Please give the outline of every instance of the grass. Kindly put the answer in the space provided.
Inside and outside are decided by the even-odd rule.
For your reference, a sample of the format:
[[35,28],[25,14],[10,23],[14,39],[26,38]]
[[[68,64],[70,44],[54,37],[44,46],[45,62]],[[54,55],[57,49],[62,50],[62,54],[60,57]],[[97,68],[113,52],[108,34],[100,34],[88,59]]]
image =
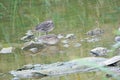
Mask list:
[[[119,33],[117,32],[113,32],[117,29],[118,29],[120,18],[119,20],[120,13],[120,9],[119,4],[120,6],[120,1],[118,0],[36,0],[8,0],[1,0],[0,5],[0,22],[1,20],[0,27],[0,44],[4,47],[10,46],[14,46],[17,47],[18,45],[22,46],[23,42],[20,41],[20,39],[28,29],[34,29],[35,26],[39,23],[48,19],[52,19],[54,21],[55,27],[55,28],[51,33],[57,34],[62,33],[64,34],[73,33],[77,36],[77,41],[87,36],[84,34],[89,30],[98,27],[105,29],[105,33],[102,37],[102,41],[101,41],[97,43],[82,43],[81,47],[77,49],[75,49],[72,47],[65,49],[60,46],[56,47],[60,50],[64,50],[64,54],[57,53],[59,54],[52,54],[52,51],[50,54],[44,55],[40,55],[48,52],[41,52],[35,56],[31,56],[29,52],[24,52],[19,49],[16,50],[14,54],[4,55],[0,55],[1,62],[0,64],[1,66],[0,71],[2,72],[6,72],[17,68],[22,66],[23,65],[31,63],[51,63],[59,61],[66,61],[71,60],[76,58],[85,57],[89,56],[89,51],[93,48],[97,46],[103,46],[111,49],[111,45],[113,44],[113,40],[115,35],[114,33]],[[68,80],[66,79],[72,80],[76,77],[76,80],[86,80],[88,79],[95,80],[91,78],[93,77],[88,77],[90,74],[86,77],[87,74],[76,74],[74,75],[72,74],[69,76],[60,77],[59,80]],[[97,76],[97,80],[101,80],[102,74],[101,77]],[[55,79],[49,78],[49,80],[56,80],[56,77]],[[114,54],[112,52],[110,56]],[[0,79],[3,80],[3,79],[4,78]],[[97,25],[96,23],[97,20]]]

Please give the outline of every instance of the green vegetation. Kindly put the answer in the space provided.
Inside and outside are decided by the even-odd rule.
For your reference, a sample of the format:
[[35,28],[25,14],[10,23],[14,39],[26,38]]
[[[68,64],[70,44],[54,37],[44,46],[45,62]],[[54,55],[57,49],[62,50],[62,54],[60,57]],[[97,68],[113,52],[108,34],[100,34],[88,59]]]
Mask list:
[[[66,61],[77,58],[86,57],[91,56],[88,54],[91,49],[98,46],[103,46],[108,48],[111,49],[111,45],[114,43],[114,39],[115,33],[120,35],[120,33],[114,31],[118,29],[118,28],[120,20],[120,0],[1,0],[0,3],[0,46],[6,47],[9,46],[15,46],[17,48],[13,54],[4,55],[0,54],[0,63],[1,67],[0,69],[1,73],[7,72],[14,69],[21,67],[23,65],[33,63],[33,64],[38,63],[51,63],[59,61]],[[80,38],[81,39],[86,37],[85,33],[89,30],[94,28],[99,27],[105,30],[105,34],[102,36],[102,40],[99,42],[91,43],[87,43],[83,42],[81,47],[79,48],[75,48],[71,47],[66,49],[64,49],[59,46],[58,47],[59,50],[63,50],[64,52],[65,53],[52,54],[50,53],[45,55],[43,54],[48,52],[39,52],[41,53],[34,55],[29,53],[31,52],[24,52],[20,49],[23,43],[23,42],[20,41],[20,38],[25,35],[24,34],[27,30],[31,29],[33,30],[37,24],[44,21],[49,19],[53,19],[55,26],[55,28],[51,33],[57,34],[62,33],[64,34],[73,33],[77,36],[77,41],[80,42]],[[57,80],[55,79],[64,80],[74,80],[72,79],[79,80],[88,80],[86,79],[93,80],[101,80],[101,77],[105,76],[101,72],[100,75],[94,75],[97,73],[90,73],[85,74],[71,74],[66,76],[49,78],[48,80]],[[5,78],[0,76],[0,80],[8,80]],[[112,80],[110,79],[106,79],[106,78],[102,80]],[[111,53],[111,55],[114,55],[114,53]],[[20,48],[19,48],[16,46],[20,46]]]

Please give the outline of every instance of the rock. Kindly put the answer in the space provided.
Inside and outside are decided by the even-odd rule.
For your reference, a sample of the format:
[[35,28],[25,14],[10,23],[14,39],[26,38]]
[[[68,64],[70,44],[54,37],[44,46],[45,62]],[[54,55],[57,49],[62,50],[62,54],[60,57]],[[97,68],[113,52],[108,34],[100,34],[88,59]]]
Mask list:
[[42,65],[40,64],[34,64],[34,67],[40,67]]
[[82,39],[79,41],[84,42],[82,41],[92,43],[93,42],[97,42],[101,40],[99,37],[90,37],[92,38],[87,37],[87,38]]
[[64,38],[64,35],[62,34],[58,34],[57,38],[58,37],[60,39]]
[[107,78],[114,78],[115,80],[119,80],[120,79],[119,75],[120,77],[120,67],[110,67],[106,68],[108,71],[106,75]]
[[20,78],[16,77],[15,77],[11,80],[20,80]]
[[86,40],[82,39],[80,41],[82,42]]
[[68,48],[69,46],[69,44],[65,44],[62,46]]
[[41,73],[37,71],[39,70],[23,70],[21,71],[10,71],[10,75],[11,73],[14,77],[23,78],[42,78],[47,76],[48,75],[44,74]]
[[114,57],[110,59],[103,62],[103,64],[107,66],[114,65],[115,63],[115,66],[120,66],[120,56],[114,56]]
[[118,31],[120,31],[120,27],[119,25]]
[[33,48],[41,49],[45,46],[44,45],[38,42],[30,41],[31,42],[26,42],[22,48],[20,49],[25,50],[29,50]]
[[95,28],[95,29],[88,31],[86,34],[91,36],[100,35],[104,33],[104,30],[103,30],[99,28]]
[[65,38],[68,39],[75,39],[76,38],[74,34],[67,34]]
[[34,35],[28,35],[30,36],[26,35],[28,36],[23,36],[20,40],[24,41],[28,41],[34,38]]
[[80,43],[76,43],[75,42],[74,47],[80,47],[82,45]]
[[68,40],[63,40],[61,41],[64,45],[65,44],[69,43]]
[[28,50],[31,51],[33,53],[37,53],[38,52],[38,48],[32,48]]
[[[21,79],[24,78],[42,78],[46,77],[59,76],[70,74],[77,73],[95,72],[98,72],[96,71],[100,72],[101,71],[111,75],[107,77],[114,77],[112,76],[116,77],[120,76],[120,68],[118,67],[113,67],[105,66],[103,63],[107,61],[109,62],[110,61],[111,63],[111,60],[115,60],[111,58],[107,59],[109,58],[97,57],[87,57],[85,58],[76,59],[65,62],[59,62],[48,64],[37,64],[37,66],[33,65],[32,66],[31,68],[31,65],[27,68],[24,70],[18,71],[14,70],[10,71],[10,75],[11,74],[15,77],[17,77]],[[35,68],[32,68],[33,66]],[[117,80],[119,80],[118,78]]]
[[34,65],[32,64],[28,64],[23,66],[24,70],[30,69],[34,68]]
[[111,51],[106,48],[102,47],[98,47],[93,49],[89,52],[93,55],[96,56],[106,56],[108,52],[109,52]]
[[[87,58],[82,58],[69,61],[65,62],[59,62],[48,64],[37,64],[37,66],[34,65],[31,67],[31,64],[30,67],[27,69],[26,67],[25,70],[18,71],[14,70],[10,71],[10,72],[14,77],[25,78],[34,78],[38,77],[42,78],[48,76],[56,76],[69,74],[73,73],[82,72],[98,71],[99,66],[98,68],[99,64],[108,59],[100,57],[89,57]],[[33,66],[35,67],[33,68],[32,68]],[[89,64],[84,64],[87,63]],[[97,65],[97,68],[96,66]]]
[[2,48],[0,52],[1,53],[5,54],[10,53],[12,53],[13,49],[13,47],[8,47],[6,48]]
[[116,49],[120,47],[120,42],[118,42],[113,45],[111,46],[115,49]]
[[17,69],[17,71],[28,70],[29,69],[33,69],[35,67],[31,64],[26,64],[28,65],[25,65],[21,68]]
[[30,30],[28,30],[26,34],[25,32],[26,35],[21,38],[20,40],[24,41],[28,41],[34,38],[34,35],[32,31]]
[[120,36],[116,36],[115,38],[115,42],[120,42]]
[[95,42],[100,41],[100,38],[94,37],[96,38],[87,39],[87,42],[92,43],[90,42]]
[[29,30],[25,33],[27,36],[34,35],[32,31],[30,30]]

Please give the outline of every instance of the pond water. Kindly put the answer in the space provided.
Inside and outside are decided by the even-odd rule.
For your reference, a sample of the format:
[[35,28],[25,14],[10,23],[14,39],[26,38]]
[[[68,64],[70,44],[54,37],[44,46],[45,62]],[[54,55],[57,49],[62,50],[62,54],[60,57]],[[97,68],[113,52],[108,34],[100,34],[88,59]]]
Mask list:
[[[118,29],[120,18],[120,9],[119,4],[120,6],[120,1],[118,0],[1,0],[0,3],[0,49],[2,49],[2,47],[8,47],[12,46],[16,48],[15,49],[12,54],[0,54],[0,80],[12,80],[13,76],[7,73],[9,72],[9,71],[18,69],[24,65],[29,64],[45,64],[57,62],[73,60],[73,59],[87,57],[91,56],[89,53],[91,49],[101,46],[106,48],[111,49],[113,44],[114,44],[114,38],[115,36],[114,31]],[[63,45],[62,40],[66,40],[64,39],[61,40],[58,45],[52,46],[48,46],[43,49],[39,52],[34,54],[28,51],[25,51],[21,50],[22,45],[23,47],[24,42],[19,39],[24,36],[27,30],[33,30],[37,24],[38,24],[49,19],[53,20],[55,27],[53,31],[49,32],[49,34],[57,34],[55,35],[61,34],[65,35],[70,34],[74,34],[76,38],[71,40],[69,40],[69,47],[66,47],[66,45]],[[63,76],[48,77],[41,79],[36,79],[39,80],[74,80],[72,79],[79,80],[114,80],[110,78],[106,78],[104,73],[100,72],[96,72],[98,73],[79,73],[71,74]],[[86,38],[92,38],[84,33],[99,27],[105,31],[103,35],[97,36],[100,37],[100,41],[93,42],[89,42],[83,41],[82,40]],[[76,46],[74,45],[78,43],[82,44],[78,47],[74,47]],[[108,54],[108,57],[115,55],[113,52],[112,54]],[[32,80],[37,80],[35,79],[31,79]],[[29,80],[29,79],[25,79],[25,80]]]

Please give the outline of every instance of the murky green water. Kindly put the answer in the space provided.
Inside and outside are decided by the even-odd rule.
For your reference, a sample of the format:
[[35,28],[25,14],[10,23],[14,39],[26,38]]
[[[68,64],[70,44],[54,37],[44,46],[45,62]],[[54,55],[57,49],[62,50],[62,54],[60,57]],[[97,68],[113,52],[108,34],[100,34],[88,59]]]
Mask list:
[[[15,51],[11,54],[0,54],[0,80],[11,80],[12,76],[6,73],[10,72],[9,71],[17,69],[26,64],[32,64],[41,63],[41,64],[58,62],[59,61],[67,61],[78,58],[86,57],[90,56],[89,51],[95,47],[102,46],[111,49],[111,45],[114,43],[114,39],[115,33],[114,35],[114,30],[118,29],[118,24],[120,20],[120,1],[118,0],[1,0],[0,3],[0,48],[12,46],[15,47]],[[70,47],[66,48],[62,47],[61,43],[60,45],[48,47],[36,54],[32,54],[29,52],[22,51],[21,48],[23,46],[23,42],[19,39],[23,36],[24,36],[25,32],[30,29],[34,29],[36,25],[37,24],[44,21],[49,19],[53,19],[55,26],[54,30],[49,33],[52,34],[63,34],[65,35],[71,33],[75,34],[76,38],[75,40],[71,41],[70,46]],[[42,80],[94,80],[113,80],[111,79],[107,79],[103,73],[87,73],[85,74],[72,74],[59,77],[49,77],[41,79]],[[97,27],[99,27],[105,30],[104,36],[103,34],[99,42],[91,43],[81,42],[80,40],[89,36],[85,35],[85,33],[89,30],[96,28]],[[78,42],[82,44],[81,46],[76,48],[76,47],[72,46],[77,42]],[[97,20],[98,24],[95,24]],[[2,74],[5,73],[7,74]],[[33,80],[35,79],[30,79]]]

